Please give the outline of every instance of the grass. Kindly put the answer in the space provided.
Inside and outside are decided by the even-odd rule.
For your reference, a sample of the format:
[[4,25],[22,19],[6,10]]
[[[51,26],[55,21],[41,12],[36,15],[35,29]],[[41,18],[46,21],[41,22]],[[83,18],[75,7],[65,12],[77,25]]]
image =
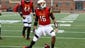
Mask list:
[[[65,33],[56,33],[56,39],[55,48],[85,48],[85,21],[84,17],[85,19],[85,14],[80,14],[76,20],[75,19],[73,23],[69,23],[67,22],[67,24],[70,24],[72,25],[67,27],[65,26],[59,26],[59,31],[60,29],[65,31],[63,32]],[[22,46],[29,45],[29,44],[31,41],[29,41],[21,37],[21,32],[22,30],[23,25],[22,22],[17,22],[19,23],[8,23],[10,24],[6,23],[2,23],[2,32],[1,36],[2,34],[3,39],[1,40],[0,41],[0,48],[22,48]],[[13,13],[9,14],[11,13],[2,13],[2,16],[0,16],[0,20],[21,20],[21,17],[17,14]],[[33,47],[34,48],[43,48],[45,43],[48,43],[50,46],[50,40],[51,40],[49,36],[45,37],[44,37],[40,39],[39,39]],[[53,14],[56,16],[57,20],[61,20],[63,18],[68,16],[69,15],[71,14]],[[20,37],[3,37],[4,36],[20,36]],[[19,47],[6,47],[8,46],[21,46]],[[66,23],[61,23],[61,22],[58,24],[66,24]],[[31,32],[31,37],[33,37],[33,35]],[[32,40],[32,38],[30,39]],[[2,46],[4,47],[1,47]]]

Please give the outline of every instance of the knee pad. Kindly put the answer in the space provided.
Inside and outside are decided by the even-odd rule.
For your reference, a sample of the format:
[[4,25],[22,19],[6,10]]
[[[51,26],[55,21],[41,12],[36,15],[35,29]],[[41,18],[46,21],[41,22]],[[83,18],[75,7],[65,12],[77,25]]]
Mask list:
[[38,38],[34,36],[33,41],[35,41],[35,43],[38,39]]
[[52,31],[51,36],[56,36],[54,31],[53,33]]

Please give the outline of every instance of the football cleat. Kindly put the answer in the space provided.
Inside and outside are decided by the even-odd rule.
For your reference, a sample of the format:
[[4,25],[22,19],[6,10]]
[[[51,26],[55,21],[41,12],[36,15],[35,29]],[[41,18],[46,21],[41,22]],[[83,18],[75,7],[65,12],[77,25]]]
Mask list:
[[47,44],[46,43],[44,48],[50,48],[50,45]]
[[30,40],[30,36],[29,38],[26,38],[26,40]]
[[25,37],[25,35],[21,35],[23,36],[24,39]]

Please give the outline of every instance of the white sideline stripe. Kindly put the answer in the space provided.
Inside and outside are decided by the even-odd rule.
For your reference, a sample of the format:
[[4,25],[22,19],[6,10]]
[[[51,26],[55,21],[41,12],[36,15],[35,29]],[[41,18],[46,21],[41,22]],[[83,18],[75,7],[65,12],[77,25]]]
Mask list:
[[64,33],[64,30],[58,30],[57,34],[58,33]]
[[79,15],[80,14],[72,14],[66,17],[60,19],[62,20],[74,20],[72,21],[76,20]]
[[21,20],[0,20],[0,23],[4,24],[2,23],[4,23],[8,24],[13,23],[21,22]]
[[[85,33],[85,32],[74,32],[76,31],[72,32],[66,32],[63,30],[58,30],[58,32],[70,33]],[[3,31],[14,31],[12,32],[19,31],[20,32],[22,30],[1,30]],[[32,30],[31,32],[33,32]],[[2,31],[2,33],[3,33],[3,32]],[[7,33],[8,33],[9,32],[7,32]]]
[[64,26],[68,27],[72,25],[70,24],[59,24],[59,26]]
[[24,47],[22,46],[3,46],[5,45],[1,46],[0,47],[17,47],[15,48]]
[[22,36],[3,36],[1,37],[12,38],[10,37],[17,38],[22,38]]
[[[16,32],[21,32],[21,30],[2,30],[2,32],[6,31],[10,31],[14,32],[18,31]],[[58,33],[64,33],[64,30],[58,30],[57,34]],[[31,32],[33,32],[32,30]],[[5,32],[7,33],[9,32]]]
[[[85,38],[80,38],[68,37],[56,37],[56,39],[85,39]],[[19,37],[24,38],[21,36],[3,36],[1,37],[12,38],[10,37],[14,38],[12,37],[17,38],[21,38]],[[50,37],[40,37],[43,38],[52,38]]]
[[[58,26],[62,26],[69,27],[72,25],[70,24],[58,24]],[[54,24],[50,24],[53,26],[54,26]]]
[[22,31],[20,30],[1,30],[4,31],[14,31],[12,32],[17,31]]
[[74,22],[72,21],[67,21],[69,20],[63,21],[64,20],[59,20],[56,22],[67,23],[65,22],[72,23]]
[[66,33],[85,33],[85,32],[63,32]]

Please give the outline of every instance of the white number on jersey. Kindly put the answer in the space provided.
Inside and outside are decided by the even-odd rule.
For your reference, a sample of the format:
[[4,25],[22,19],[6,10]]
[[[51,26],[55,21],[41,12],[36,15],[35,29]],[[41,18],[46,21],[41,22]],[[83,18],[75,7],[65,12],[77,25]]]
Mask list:
[[46,21],[46,20],[45,16],[40,16],[40,20],[44,22]]

